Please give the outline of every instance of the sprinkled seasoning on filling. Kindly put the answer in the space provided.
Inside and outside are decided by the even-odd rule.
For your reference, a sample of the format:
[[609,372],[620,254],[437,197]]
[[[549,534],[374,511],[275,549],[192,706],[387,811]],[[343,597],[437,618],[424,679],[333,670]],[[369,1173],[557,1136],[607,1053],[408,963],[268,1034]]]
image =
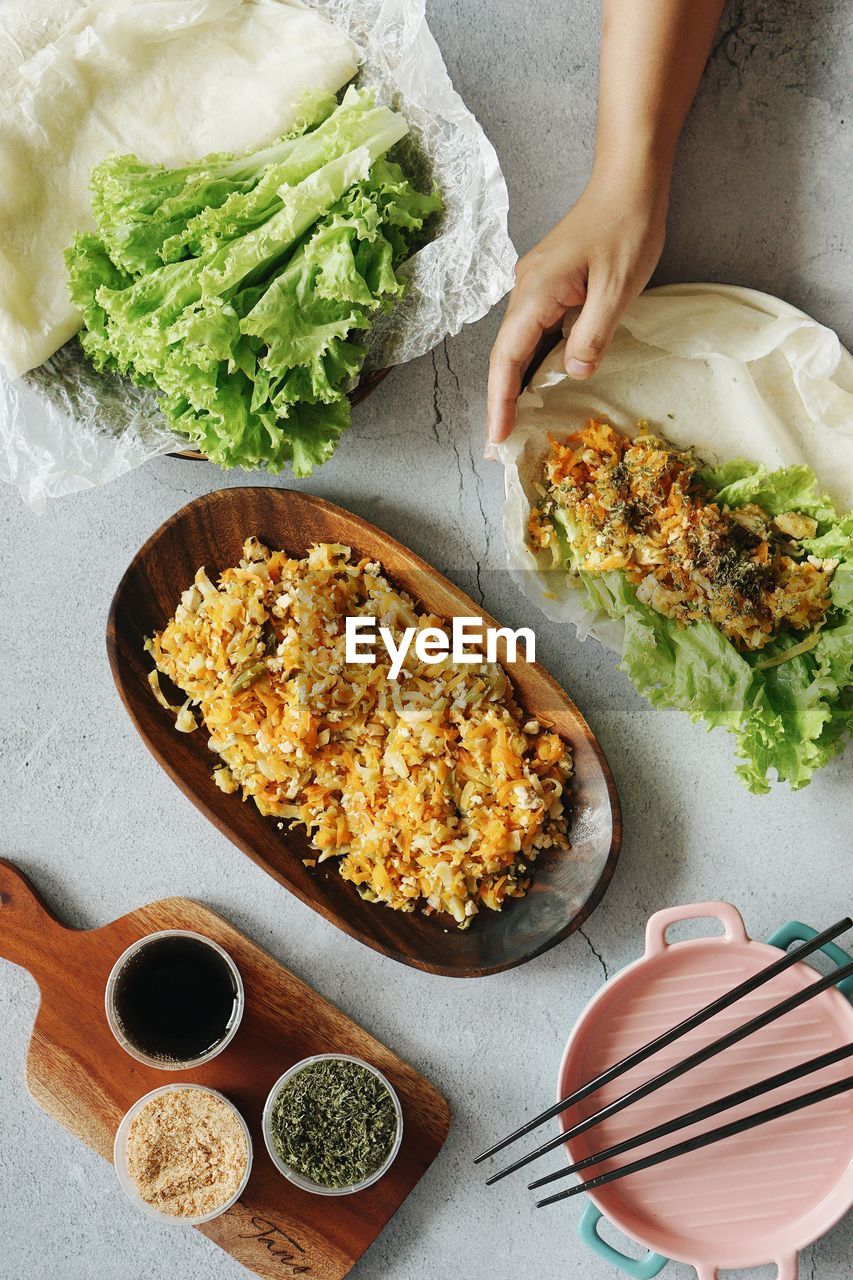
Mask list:
[[329,1059],[310,1064],[285,1083],[275,1099],[271,1112],[270,1127],[274,1147],[282,1162],[305,1178],[321,1186],[340,1189],[357,1185],[371,1176],[384,1164],[393,1146],[397,1132],[396,1108],[388,1089],[376,1075],[361,1064],[343,1059]]
[[530,535],[533,546],[550,549],[557,563],[561,556],[556,524],[568,524],[580,571],[594,573],[621,570],[636,587],[638,599],[682,623],[708,619],[740,650],[760,650],[783,631],[810,631],[819,627],[829,606],[831,579],[838,562],[806,555],[799,542],[814,536],[817,522],[794,511],[773,518],[756,503],[730,509],[718,505],[699,479],[697,459],[644,429],[632,441],[606,423],[590,420],[585,429],[562,442],[553,441],[546,467],[542,503],[531,512]]

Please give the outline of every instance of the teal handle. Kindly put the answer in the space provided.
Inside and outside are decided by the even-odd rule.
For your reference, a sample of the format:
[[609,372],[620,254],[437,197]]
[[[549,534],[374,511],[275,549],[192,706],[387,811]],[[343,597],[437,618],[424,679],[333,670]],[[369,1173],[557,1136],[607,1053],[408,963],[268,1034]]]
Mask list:
[[623,1254],[601,1238],[598,1232],[598,1225],[603,1216],[601,1212],[590,1200],[586,1206],[578,1227],[578,1233],[582,1242],[599,1258],[620,1269],[634,1280],[653,1280],[666,1265],[669,1259],[662,1255],[649,1251],[644,1258],[634,1259]]
[[[794,942],[807,942],[812,940],[818,932],[810,926],[798,921],[789,921],[776,930],[768,940],[769,945],[785,950]],[[841,966],[851,962],[851,956],[833,942],[827,942],[819,949],[835,964]],[[849,999],[853,999],[853,975],[837,984],[839,991]]]

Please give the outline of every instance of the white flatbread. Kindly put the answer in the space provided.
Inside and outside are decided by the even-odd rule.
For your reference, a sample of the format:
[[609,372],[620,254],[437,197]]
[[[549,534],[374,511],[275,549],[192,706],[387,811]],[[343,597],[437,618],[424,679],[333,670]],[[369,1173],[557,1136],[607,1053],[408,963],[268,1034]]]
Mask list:
[[566,377],[561,343],[543,363],[518,402],[516,426],[509,440],[491,450],[505,465],[504,537],[509,568],[522,591],[552,620],[573,623],[581,637],[591,634],[619,653],[622,645],[623,624],[590,612],[565,572],[549,570],[542,556],[533,554],[526,539],[530,508],[536,502],[550,435],[561,439],[582,428],[589,417],[603,417],[630,435],[640,419],[681,448],[693,447],[700,458],[714,465],[742,456],[773,468],[798,463],[808,464],[842,513],[853,508],[853,359],[833,332],[782,301],[748,289],[711,285],[679,285],[650,290],[628,308],[600,370],[583,383]]
[[320,15],[289,0],[104,0],[86,4],[63,0],[8,0],[0,8],[0,358],[12,377],[41,364],[77,331],[81,320],[67,298],[63,252],[76,231],[92,228],[88,184],[93,165],[112,152],[132,152],[149,161],[178,165],[217,151],[237,151],[264,142],[287,130],[305,90],[337,91],[356,73],[359,59],[357,46]]

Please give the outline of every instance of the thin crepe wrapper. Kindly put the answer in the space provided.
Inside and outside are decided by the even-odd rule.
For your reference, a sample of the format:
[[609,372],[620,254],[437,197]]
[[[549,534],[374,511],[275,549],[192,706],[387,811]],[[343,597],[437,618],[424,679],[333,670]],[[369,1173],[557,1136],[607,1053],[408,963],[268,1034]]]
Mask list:
[[[493,146],[450,82],[444,61],[424,17],[424,0],[314,0],[311,6],[350,36],[362,50],[363,64],[355,83],[376,86],[380,99],[404,113],[412,132],[408,158],[425,182],[436,181],[446,205],[434,239],[404,264],[408,294],[391,313],[379,317],[370,334],[366,370],[391,367],[417,357],[487,313],[510,288],[516,255],[507,232],[508,191]],[[156,395],[118,378],[95,373],[74,339],[46,362],[20,379],[8,379],[0,368],[0,478],[15,484],[25,501],[40,511],[48,499],[105,484],[155,456],[187,446],[186,438],[173,433],[157,410]]]
[[624,624],[586,606],[586,592],[563,568],[553,569],[548,554],[530,548],[527,532],[531,508],[540,498],[543,470],[552,437],[561,440],[582,428],[589,418],[604,418],[622,431],[634,436],[640,420],[681,448],[693,448],[699,458],[713,466],[739,457],[762,463],[770,470],[797,463],[809,465],[841,513],[853,507],[853,359],[833,332],[782,301],[741,288],[709,285],[682,285],[650,290],[629,307],[598,373],[582,383],[565,375],[562,342],[542,363],[518,403],[515,429],[508,440],[490,451],[505,465],[504,537],[509,570],[520,589],[551,620],[574,625],[581,640],[590,634],[618,654],[623,650]]

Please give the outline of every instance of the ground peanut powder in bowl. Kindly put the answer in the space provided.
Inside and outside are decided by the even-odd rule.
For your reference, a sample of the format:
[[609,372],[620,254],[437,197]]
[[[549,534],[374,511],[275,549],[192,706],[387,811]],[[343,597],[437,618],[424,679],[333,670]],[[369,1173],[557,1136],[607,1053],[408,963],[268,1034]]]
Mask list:
[[140,1197],[153,1208],[175,1218],[195,1219],[213,1214],[236,1196],[245,1178],[250,1157],[244,1128],[233,1108],[224,1098],[209,1090],[189,1087],[168,1087],[146,1100],[132,1120],[127,1133],[126,1169]]

